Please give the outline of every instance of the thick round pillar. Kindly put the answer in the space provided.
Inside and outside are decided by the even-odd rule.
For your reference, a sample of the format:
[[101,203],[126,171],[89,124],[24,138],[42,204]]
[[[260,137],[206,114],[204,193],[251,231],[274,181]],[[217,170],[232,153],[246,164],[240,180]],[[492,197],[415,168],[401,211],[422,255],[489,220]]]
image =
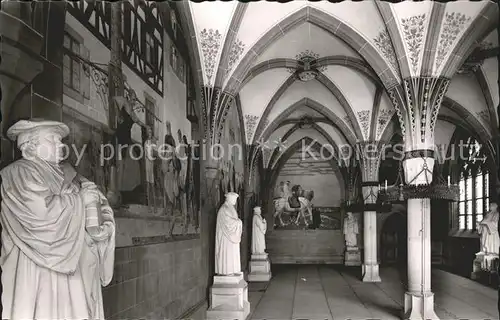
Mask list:
[[[431,290],[431,233],[430,216],[431,212],[430,199],[408,199],[408,204],[407,208],[408,216],[407,222],[408,234],[407,240],[408,252],[408,288],[405,294],[404,305],[404,319],[439,319],[434,310],[434,295]],[[432,182],[432,172],[434,165],[434,159],[427,156],[414,157],[409,156],[404,163],[405,175],[407,184],[414,185],[426,184]]]

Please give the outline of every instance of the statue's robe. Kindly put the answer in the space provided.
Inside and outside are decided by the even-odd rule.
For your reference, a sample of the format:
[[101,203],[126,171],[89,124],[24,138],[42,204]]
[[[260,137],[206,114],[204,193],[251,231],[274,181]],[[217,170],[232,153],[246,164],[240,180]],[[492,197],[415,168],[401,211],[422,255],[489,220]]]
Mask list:
[[346,244],[347,246],[352,247],[356,247],[357,245],[357,234],[359,233],[359,229],[357,221],[354,217],[352,218],[346,218],[344,221],[344,228],[343,232],[345,236]]
[[225,202],[219,210],[217,215],[216,230],[215,257],[215,273],[221,275],[229,275],[239,273],[241,272],[240,250],[240,246],[242,231],[242,222],[238,217],[235,207],[229,203]]
[[483,220],[479,224],[478,228],[478,232],[481,236],[480,243],[481,241],[481,251],[487,254],[499,254],[498,249],[500,244],[500,240],[498,231],[498,227],[499,213],[495,211],[487,214]]
[[112,278],[114,263],[115,231],[112,211],[107,202],[103,201],[101,208],[103,223],[98,234],[92,237],[85,231],[85,209],[78,185],[71,180],[66,180],[61,169],[39,160],[28,160],[22,159],[4,168],[0,173],[2,180],[1,192],[2,198],[0,219],[2,226],[2,245],[0,263],[2,270],[2,304],[3,308],[2,319],[104,319],[101,286],[108,285]]
[[267,227],[266,219],[265,221],[260,214],[254,214],[253,218],[252,239],[252,245],[251,252],[254,254],[264,253],[266,248],[265,241],[265,235]]

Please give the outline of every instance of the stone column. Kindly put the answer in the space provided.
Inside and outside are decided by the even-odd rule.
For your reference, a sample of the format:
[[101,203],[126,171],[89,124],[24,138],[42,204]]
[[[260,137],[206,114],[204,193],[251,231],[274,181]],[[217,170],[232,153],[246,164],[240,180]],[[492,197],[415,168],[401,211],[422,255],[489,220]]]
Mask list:
[[[449,83],[449,79],[440,77],[417,77],[403,79],[402,87],[394,87],[388,91],[391,99],[396,110],[404,139],[405,149],[404,171],[406,183],[410,185],[420,185],[430,183],[432,179],[432,173],[434,166],[434,130],[442,100],[447,90]],[[434,311],[434,296],[431,290],[431,266],[430,199],[418,199],[415,195],[412,199],[408,199],[408,239],[408,290],[405,294],[404,319],[439,319]]]
[[363,182],[362,190],[365,207],[363,218],[364,217],[363,231],[364,245],[364,259],[362,267],[363,282],[381,282],[381,279],[379,275],[379,266],[377,254],[377,214],[373,207],[376,205],[378,190],[378,181]]
[[[405,319],[439,319],[434,311],[434,295],[431,290],[431,231],[430,216],[431,212],[430,199],[426,198],[408,199],[407,211],[408,213],[407,223],[408,233],[407,239],[408,247],[408,290],[405,294],[404,307]],[[410,156],[405,158],[404,163],[405,176],[407,184],[414,185],[426,184],[432,182],[432,170],[434,165],[434,161],[433,157],[414,157]],[[429,168],[430,172],[422,171]]]
[[379,181],[378,177],[380,162],[380,158],[382,151],[382,144],[378,141],[365,141],[358,144],[358,152],[360,153],[362,180],[362,187],[364,210],[363,216],[364,218],[363,233],[364,237],[364,259],[362,267],[363,282],[380,282],[378,257],[377,242],[377,215],[375,206],[377,202]]

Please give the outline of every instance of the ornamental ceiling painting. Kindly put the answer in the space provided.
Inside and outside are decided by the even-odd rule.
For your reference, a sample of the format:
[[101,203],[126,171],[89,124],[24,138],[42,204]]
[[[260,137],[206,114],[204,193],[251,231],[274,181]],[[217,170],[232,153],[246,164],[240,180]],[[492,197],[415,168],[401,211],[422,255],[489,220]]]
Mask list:
[[[491,137],[498,124],[496,108],[498,104],[498,63],[496,55],[483,55],[487,50],[498,47],[498,36],[495,29],[498,23],[498,7],[490,1],[437,3],[428,1],[392,3],[371,1],[331,3],[327,2],[291,1],[286,3],[262,2],[241,3],[234,2],[183,2],[182,9],[189,18],[190,32],[196,41],[204,88],[216,89],[232,98],[237,97],[243,117],[246,142],[252,144],[270,141],[269,148],[263,154],[264,167],[272,167],[279,151],[274,141],[290,139],[289,144],[316,131],[316,136],[339,145],[365,141],[387,139],[397,127],[397,116],[387,90],[402,84],[405,79],[417,77],[445,77],[451,79],[439,116],[438,124],[451,121]],[[229,103],[219,103],[215,108],[205,112],[223,114]],[[470,59],[483,54],[481,60]]]

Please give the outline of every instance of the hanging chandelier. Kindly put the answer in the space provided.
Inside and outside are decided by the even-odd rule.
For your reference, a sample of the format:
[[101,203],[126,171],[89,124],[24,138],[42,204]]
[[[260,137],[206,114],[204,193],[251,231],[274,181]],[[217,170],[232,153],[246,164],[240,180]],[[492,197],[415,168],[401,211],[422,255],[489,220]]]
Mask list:
[[422,174],[426,174],[426,178],[428,173],[432,176],[432,171],[428,169],[427,164],[424,158],[424,165],[420,173],[417,174],[409,184],[405,184],[404,181],[402,171],[402,162],[401,160],[396,181],[393,185],[388,186],[386,180],[384,187],[379,189],[378,200],[383,203],[390,202],[394,203],[403,202],[408,199],[420,199],[425,198],[449,201],[458,201],[460,192],[459,186],[450,182],[450,176],[446,182],[440,173],[438,176],[429,183],[416,185],[410,184]]

